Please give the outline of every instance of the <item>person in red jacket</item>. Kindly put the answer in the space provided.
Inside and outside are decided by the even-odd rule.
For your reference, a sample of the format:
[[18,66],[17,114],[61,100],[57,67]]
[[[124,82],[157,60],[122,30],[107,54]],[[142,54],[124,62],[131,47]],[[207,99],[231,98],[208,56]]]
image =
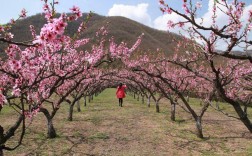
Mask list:
[[124,91],[126,87],[127,89],[127,86],[122,84],[121,82],[117,88],[116,95],[119,100],[119,106],[123,107],[122,106],[123,102],[123,98],[125,98],[125,91]]

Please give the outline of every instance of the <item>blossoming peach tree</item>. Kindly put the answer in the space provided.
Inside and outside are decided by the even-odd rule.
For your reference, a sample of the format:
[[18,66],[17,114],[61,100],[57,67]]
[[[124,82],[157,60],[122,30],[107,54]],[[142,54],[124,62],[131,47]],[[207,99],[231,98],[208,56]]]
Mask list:
[[[198,17],[200,8],[202,7],[201,1],[196,2],[191,0],[182,0],[182,6],[183,10],[179,11],[173,8],[170,3],[163,0],[159,0],[161,7],[161,11],[169,16],[170,15],[175,15],[181,20],[177,22],[170,20],[167,23],[170,29],[177,27],[186,35],[184,43],[179,42],[177,47],[181,47],[183,45],[191,50],[183,50],[185,51],[183,55],[177,53],[168,61],[177,66],[187,70],[195,75],[195,76],[203,78],[211,83],[218,94],[218,96],[233,107],[239,119],[247,128],[252,133],[252,125],[247,113],[247,108],[251,103],[251,79],[251,67],[252,57],[250,50],[252,46],[251,36],[252,22],[252,12],[251,7],[248,7],[244,2],[237,0],[230,1],[224,0],[215,0],[209,1],[212,10],[210,19],[206,19]],[[211,73],[211,77],[206,77],[204,73],[201,70],[200,65]],[[225,17],[226,21],[219,22],[219,16]],[[234,52],[237,48],[242,52]]]
[[[27,120],[35,115],[40,111],[44,113],[48,121],[48,131],[52,126],[52,120],[61,104],[77,88],[84,83],[88,83],[90,78],[90,73],[104,62],[111,62],[114,58],[123,57],[127,57],[137,48],[141,41],[140,37],[132,48],[128,48],[125,43],[117,44],[112,40],[105,42],[105,38],[99,36],[104,36],[107,32],[105,28],[101,28],[94,36],[100,38],[98,43],[91,45],[91,50],[83,50],[82,45],[90,44],[90,38],[80,38],[81,34],[86,28],[86,21],[83,21],[80,25],[74,36],[68,36],[65,32],[69,22],[77,20],[82,14],[79,8],[75,6],[70,8],[71,14],[62,13],[59,18],[55,16],[56,11],[55,8],[59,2],[54,0],[51,3],[46,0],[42,0],[44,4],[43,7],[43,14],[47,21],[43,26],[38,34],[33,26],[30,26],[32,37],[31,41],[16,42],[12,39],[15,38],[15,34],[10,33],[10,28],[16,21],[12,19],[7,25],[0,26],[0,41],[8,45],[3,55],[0,60],[0,111],[10,106],[18,115],[16,122],[8,128],[5,128],[0,125],[0,155],[3,155],[3,150],[14,150],[21,145],[25,133]],[[6,144],[21,126],[21,130],[20,137],[17,143],[14,147],[7,147]],[[52,112],[50,113],[42,106],[48,103],[52,105]],[[26,11],[22,10],[19,18],[26,18]],[[105,43],[109,43],[110,51],[105,49]],[[56,133],[47,132],[51,137],[55,137]],[[50,101],[55,94],[60,95],[52,101]]]

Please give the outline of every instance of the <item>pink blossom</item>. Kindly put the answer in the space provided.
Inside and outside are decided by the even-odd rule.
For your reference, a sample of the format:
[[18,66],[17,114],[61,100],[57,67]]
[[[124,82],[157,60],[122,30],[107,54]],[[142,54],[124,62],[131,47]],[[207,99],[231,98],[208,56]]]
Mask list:
[[79,7],[74,6],[71,8],[69,9],[73,12],[71,13],[76,13],[80,11]]
[[1,107],[5,104],[3,103],[7,103],[6,97],[1,93],[0,94],[0,107]]
[[82,22],[79,27],[77,32],[80,33],[84,28],[85,30],[84,23],[85,22]]
[[10,20],[10,24],[15,24],[16,23],[14,19],[13,18]]
[[77,20],[80,16],[81,18],[82,14],[79,8],[79,7],[74,6],[71,8],[69,9],[71,10],[74,15],[75,13],[75,18],[73,19]]
[[173,21],[169,20],[167,23],[167,27],[170,28],[174,28],[174,26],[175,26]]
[[202,3],[201,2],[197,2],[196,4],[196,8],[199,8],[197,9],[202,8]]
[[16,53],[21,52],[21,49],[16,45],[12,44],[11,43],[5,51],[8,56],[10,59],[14,59],[16,57]]
[[184,26],[184,22],[179,22],[178,24],[180,28]]
[[63,35],[65,28],[67,25],[67,24],[62,17],[61,17],[57,19],[53,19],[52,22],[52,23],[45,24],[41,29],[40,36],[38,36],[36,40],[35,39],[34,43],[41,43],[46,44],[46,43],[55,41],[55,39],[56,39]]
[[248,27],[248,31],[251,31],[252,29],[252,25],[251,23]]
[[5,31],[3,26],[0,25],[0,32],[4,32]]
[[249,17],[252,18],[252,10],[249,10]]
[[166,10],[166,11],[168,14],[172,14],[172,11],[170,7],[169,6]]
[[25,18],[26,16],[27,11],[24,9],[22,9],[20,15],[18,15],[22,18]]
[[43,9],[44,11],[49,10],[49,5],[48,4],[44,4]]
[[7,40],[11,40],[14,36],[13,34],[9,32],[10,33],[6,33],[5,36],[6,41]]
[[24,111],[24,113],[25,117],[30,118],[30,119],[35,116],[39,113],[40,107],[36,107],[38,108],[32,108],[31,111]]
[[164,8],[160,8],[160,9],[162,12],[163,14],[165,11],[165,9]]
[[185,0],[182,6],[182,7],[186,14],[190,13],[190,12],[187,6],[186,2]]
[[77,48],[86,44],[91,40],[88,38],[87,39],[83,39],[75,41],[74,46],[74,48]]
[[164,0],[159,0],[159,3],[162,5],[164,5]]
[[99,37],[99,35],[106,36],[108,33],[107,29],[105,28],[107,27],[102,26],[96,33],[96,37]]
[[251,24],[252,20],[252,10],[249,11],[249,15],[248,22],[250,22]]
[[36,38],[36,34],[35,29],[33,25],[30,25],[30,30],[34,39]]
[[12,95],[17,96],[15,97],[19,97],[21,94],[21,90],[18,88],[13,88]]
[[45,12],[45,18],[48,20],[50,20],[53,15],[52,14],[49,10],[48,12]]
[[144,35],[144,33],[142,33],[138,38],[138,39],[135,43],[131,48],[130,50],[129,48],[129,53],[131,53],[141,44],[142,38]]
[[20,61],[14,60],[10,61],[9,63],[11,70],[15,71],[19,71],[17,70],[21,69],[21,65]]

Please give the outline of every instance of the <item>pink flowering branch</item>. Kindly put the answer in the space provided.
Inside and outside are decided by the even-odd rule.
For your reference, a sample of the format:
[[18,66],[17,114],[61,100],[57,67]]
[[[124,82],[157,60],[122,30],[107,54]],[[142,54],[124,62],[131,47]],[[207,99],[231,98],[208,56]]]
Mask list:
[[[192,25],[188,30],[182,28],[185,26],[180,27],[185,30],[190,36],[195,41],[195,34],[197,34],[204,44],[208,49],[204,50],[211,54],[224,56],[228,58],[244,60],[250,60],[252,63],[252,56],[242,53],[238,55],[232,53],[234,47],[238,46],[242,43],[245,43],[246,45],[245,49],[250,46],[251,46],[252,42],[247,37],[251,29],[250,28],[252,16],[252,12],[249,12],[249,20],[245,23],[246,27],[242,27],[242,21],[241,17],[244,12],[245,3],[238,1],[234,1],[231,5],[226,1],[214,1],[212,21],[212,25],[208,26],[202,25],[202,22],[197,22],[196,17],[197,9],[201,7],[201,3],[200,5],[198,1],[195,5],[194,2],[190,0],[189,2],[184,1],[182,7],[185,12],[178,11],[166,4],[164,0],[160,0],[161,8],[161,12],[170,14],[174,13],[183,18],[186,21],[179,21],[177,24],[172,21],[168,21],[168,25],[172,28],[177,25],[181,25],[181,22],[188,23]],[[218,17],[216,13],[219,10],[224,13],[230,20],[224,25],[220,27],[216,22],[216,18]],[[223,52],[218,51],[213,48],[218,41],[219,40],[225,40],[228,45]],[[210,32],[213,34],[209,37],[205,37],[202,32]],[[225,8],[224,11],[221,7]],[[215,40],[211,39],[215,37]]]

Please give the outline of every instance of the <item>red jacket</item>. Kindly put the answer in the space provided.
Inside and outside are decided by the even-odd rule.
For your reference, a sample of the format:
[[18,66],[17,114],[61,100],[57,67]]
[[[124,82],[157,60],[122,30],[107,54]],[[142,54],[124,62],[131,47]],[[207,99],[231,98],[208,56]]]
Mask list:
[[127,89],[127,86],[126,85],[122,85],[122,87],[121,88],[117,87],[117,89],[116,94],[117,98],[125,98],[125,91],[124,91],[126,87]]

